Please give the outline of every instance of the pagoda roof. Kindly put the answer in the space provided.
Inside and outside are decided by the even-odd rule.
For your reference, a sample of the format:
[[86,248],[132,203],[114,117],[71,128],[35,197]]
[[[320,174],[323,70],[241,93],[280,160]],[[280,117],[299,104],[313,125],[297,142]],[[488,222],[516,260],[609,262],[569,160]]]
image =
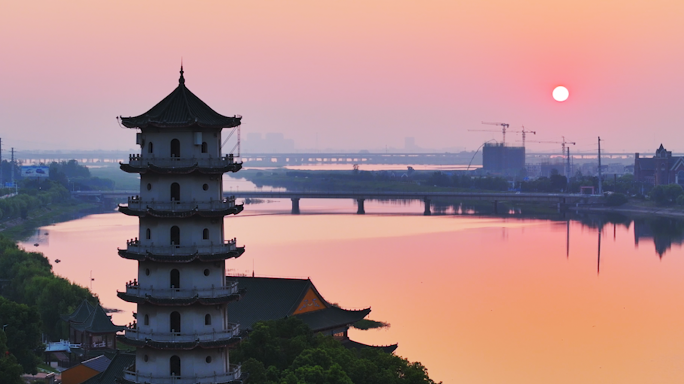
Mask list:
[[63,315],[61,316],[63,320],[72,323],[83,323],[90,315],[96,308],[86,300],[83,300],[79,306],[74,310],[74,312],[68,315]]
[[232,117],[222,115],[216,112],[193,93],[185,85],[184,72],[181,64],[179,83],[176,89],[149,110],[139,116],[127,117],[120,117],[121,124],[128,128],[182,128],[195,127],[215,129],[238,127],[241,123],[241,116],[236,115]]
[[[274,320],[292,316],[296,316],[306,323],[314,332],[350,325],[362,319],[370,313],[370,308],[359,310],[348,310],[340,308],[327,302],[318,292],[310,279],[270,278],[229,276],[229,280],[237,280],[239,288],[247,290],[245,296],[239,301],[228,303],[228,310],[232,319],[246,329],[251,329],[254,323],[261,321]],[[300,312],[305,301],[314,295],[319,302],[317,309]]]
[[98,304],[85,320],[86,321],[71,324],[71,327],[77,330],[92,333],[115,333],[124,329],[126,327],[114,325],[109,317],[101,306]]
[[131,353],[125,353],[117,350],[117,352],[106,369],[95,376],[83,382],[82,384],[118,384],[118,380],[123,376],[123,371],[130,366],[135,363],[135,354]]

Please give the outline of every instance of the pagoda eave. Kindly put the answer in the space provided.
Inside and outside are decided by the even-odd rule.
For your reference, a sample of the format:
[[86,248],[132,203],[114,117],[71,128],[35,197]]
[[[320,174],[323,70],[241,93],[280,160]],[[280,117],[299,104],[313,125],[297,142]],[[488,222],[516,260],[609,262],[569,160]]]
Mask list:
[[242,162],[218,167],[203,167],[196,165],[185,167],[159,167],[152,164],[149,164],[145,166],[135,166],[128,164],[120,163],[120,169],[128,173],[133,173],[144,174],[149,172],[151,173],[165,175],[185,175],[195,173],[207,175],[222,175],[223,173],[230,172],[235,173],[242,169]]
[[138,296],[129,294],[125,292],[117,292],[117,296],[121,299],[127,302],[141,304],[148,304],[156,306],[190,306],[195,304],[206,305],[212,305],[223,304],[240,300],[242,296],[247,292],[244,288],[235,294],[231,294],[223,296],[210,298],[201,297],[197,296],[188,298],[158,298],[150,296]]
[[242,341],[242,337],[238,336],[232,337],[227,339],[207,341],[185,341],[181,342],[161,341],[156,341],[148,339],[140,340],[136,340],[127,338],[123,335],[117,335],[117,340],[123,343],[134,347],[141,348],[146,347],[159,350],[182,350],[205,349],[225,348],[236,345]]
[[186,129],[199,128],[217,130],[225,128],[234,128],[241,125],[241,117],[224,117],[224,121],[218,124],[213,124],[195,120],[190,120],[179,122],[175,122],[171,123],[165,122],[150,121],[146,119],[141,119],[139,115],[138,117],[121,117],[121,123],[124,127],[133,129],[137,128],[142,130],[153,129]]
[[125,249],[119,249],[118,252],[119,256],[125,259],[141,261],[167,262],[170,263],[187,263],[195,261],[206,262],[210,262],[226,260],[232,258],[239,258],[245,251],[245,247],[243,246],[227,252],[202,254],[196,253],[188,255],[162,255],[146,252],[144,253],[132,252]]
[[150,208],[139,210],[119,205],[119,211],[124,214],[130,216],[144,217],[165,218],[173,219],[195,217],[211,218],[222,217],[233,214],[234,215],[238,214],[244,210],[243,203],[229,208],[217,210],[202,210],[196,209],[185,211],[175,211],[157,210]]

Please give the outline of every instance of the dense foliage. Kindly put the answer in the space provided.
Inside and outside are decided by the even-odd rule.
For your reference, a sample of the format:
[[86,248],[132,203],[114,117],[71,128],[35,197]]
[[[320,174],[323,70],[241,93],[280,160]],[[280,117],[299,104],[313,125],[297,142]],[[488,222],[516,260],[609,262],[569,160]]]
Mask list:
[[0,329],[0,383],[7,384],[23,384],[23,381],[20,376],[21,376],[23,370],[21,365],[17,361],[16,357],[10,353],[6,344],[7,340],[6,334]]
[[427,369],[418,362],[412,363],[403,358],[374,349],[366,348],[360,351],[350,350],[331,337],[313,333],[303,322],[295,317],[280,320],[256,323],[248,339],[242,343],[231,358],[242,363],[243,370],[249,374],[249,382],[255,384],[364,384],[435,383],[428,377]]
[[88,168],[78,164],[77,160],[68,160],[70,161],[54,162],[50,163],[49,176],[50,180],[58,182],[70,190],[110,190],[114,189],[115,184],[113,180],[95,177],[92,177]]
[[605,199],[605,202],[607,206],[618,206],[626,204],[628,201],[628,199],[624,194],[620,193],[612,193],[608,195],[607,195]]
[[64,187],[57,183],[47,180],[32,180],[23,184],[19,194],[15,196],[3,199],[0,199],[0,219],[4,220],[18,218],[26,218],[31,210],[42,208],[54,203],[61,202],[69,198],[69,193]]
[[65,279],[54,275],[49,261],[40,253],[23,251],[12,241],[0,235],[0,279],[5,279],[9,282],[3,285],[0,294],[6,298],[15,302],[27,305],[35,310],[42,324],[42,332],[46,333],[51,339],[56,340],[68,336],[66,323],[61,320],[60,315],[71,313],[85,298],[94,303],[98,301],[88,289],[74,284]]
[[37,370],[37,366],[41,361],[39,356],[43,349],[41,338],[40,318],[35,307],[30,307],[23,304],[19,304],[4,298],[0,296],[0,324],[4,329],[6,337],[6,345],[9,351],[16,359],[21,366],[24,372],[36,374]]
[[671,184],[667,185],[659,185],[655,187],[651,190],[649,195],[651,199],[659,205],[668,205],[676,203],[680,204],[684,203],[680,196],[684,195],[684,190],[681,185],[675,184]]

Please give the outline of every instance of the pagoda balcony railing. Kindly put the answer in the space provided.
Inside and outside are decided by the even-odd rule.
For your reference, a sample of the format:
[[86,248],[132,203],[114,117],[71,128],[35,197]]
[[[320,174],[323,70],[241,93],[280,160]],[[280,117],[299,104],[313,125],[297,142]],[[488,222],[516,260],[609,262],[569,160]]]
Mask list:
[[157,211],[178,212],[184,212],[193,210],[206,211],[217,211],[226,210],[231,208],[235,208],[235,195],[221,200],[197,201],[160,201],[152,199],[153,200],[141,200],[139,196],[132,196],[128,198],[128,209],[138,211],[149,209],[152,209]]
[[124,337],[129,340],[146,341],[148,340],[158,342],[193,342],[198,341],[203,342],[207,342],[232,339],[239,336],[239,324],[229,323],[227,329],[218,331],[200,333],[196,332],[155,332],[142,330],[137,326],[124,329]]
[[239,293],[238,285],[237,281],[230,281],[226,282],[226,286],[206,288],[163,288],[141,287],[135,279],[126,284],[126,294],[139,297],[146,297],[148,296],[160,299],[187,299],[196,297],[203,298],[216,298],[229,296]]
[[176,256],[177,255],[208,254],[226,253],[237,250],[236,238],[231,239],[218,244],[211,243],[207,245],[197,245],[196,243],[192,245],[155,245],[154,243],[146,244],[141,244],[140,240],[136,238],[136,239],[127,240],[126,247],[127,252],[139,254],[148,253],[160,255]]
[[129,165],[136,168],[145,167],[151,164],[157,167],[164,168],[180,168],[196,166],[203,168],[219,168],[237,164],[236,159],[233,154],[226,155],[218,158],[202,157],[154,157],[142,156],[138,154],[129,154]]
[[224,383],[239,380],[242,374],[240,365],[230,365],[230,371],[226,373],[215,373],[211,375],[181,375],[177,376],[167,375],[158,375],[144,374],[133,371],[134,365],[123,371],[123,379],[126,381],[136,383],[161,384],[187,384]]

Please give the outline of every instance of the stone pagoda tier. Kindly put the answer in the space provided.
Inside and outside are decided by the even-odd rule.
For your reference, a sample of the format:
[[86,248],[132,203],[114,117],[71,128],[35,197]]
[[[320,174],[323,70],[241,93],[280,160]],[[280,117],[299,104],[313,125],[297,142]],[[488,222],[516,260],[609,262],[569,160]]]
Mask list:
[[125,127],[138,129],[137,141],[142,153],[130,155],[128,164],[121,164],[122,171],[140,174],[140,193],[128,199],[128,204],[118,207],[121,213],[139,218],[139,234],[118,251],[121,258],[138,261],[137,278],[132,279],[118,295],[123,300],[137,304],[136,321],[127,327],[119,340],[136,348],[135,364],[125,370],[121,383],[175,384],[216,383],[242,383],[240,366],[230,365],[228,348],[240,341],[240,326],[228,322],[227,303],[240,299],[244,293],[233,280],[226,280],[225,260],[243,255],[244,247],[237,246],[235,239],[224,240],[224,216],[241,213],[243,206],[235,203],[235,197],[223,197],[222,173],[239,171],[243,165],[231,155],[221,155],[222,128],[237,128],[241,123],[241,116],[221,116],[187,89],[181,66],[179,85],[174,91],[144,114],[133,117],[121,117],[120,122]]

